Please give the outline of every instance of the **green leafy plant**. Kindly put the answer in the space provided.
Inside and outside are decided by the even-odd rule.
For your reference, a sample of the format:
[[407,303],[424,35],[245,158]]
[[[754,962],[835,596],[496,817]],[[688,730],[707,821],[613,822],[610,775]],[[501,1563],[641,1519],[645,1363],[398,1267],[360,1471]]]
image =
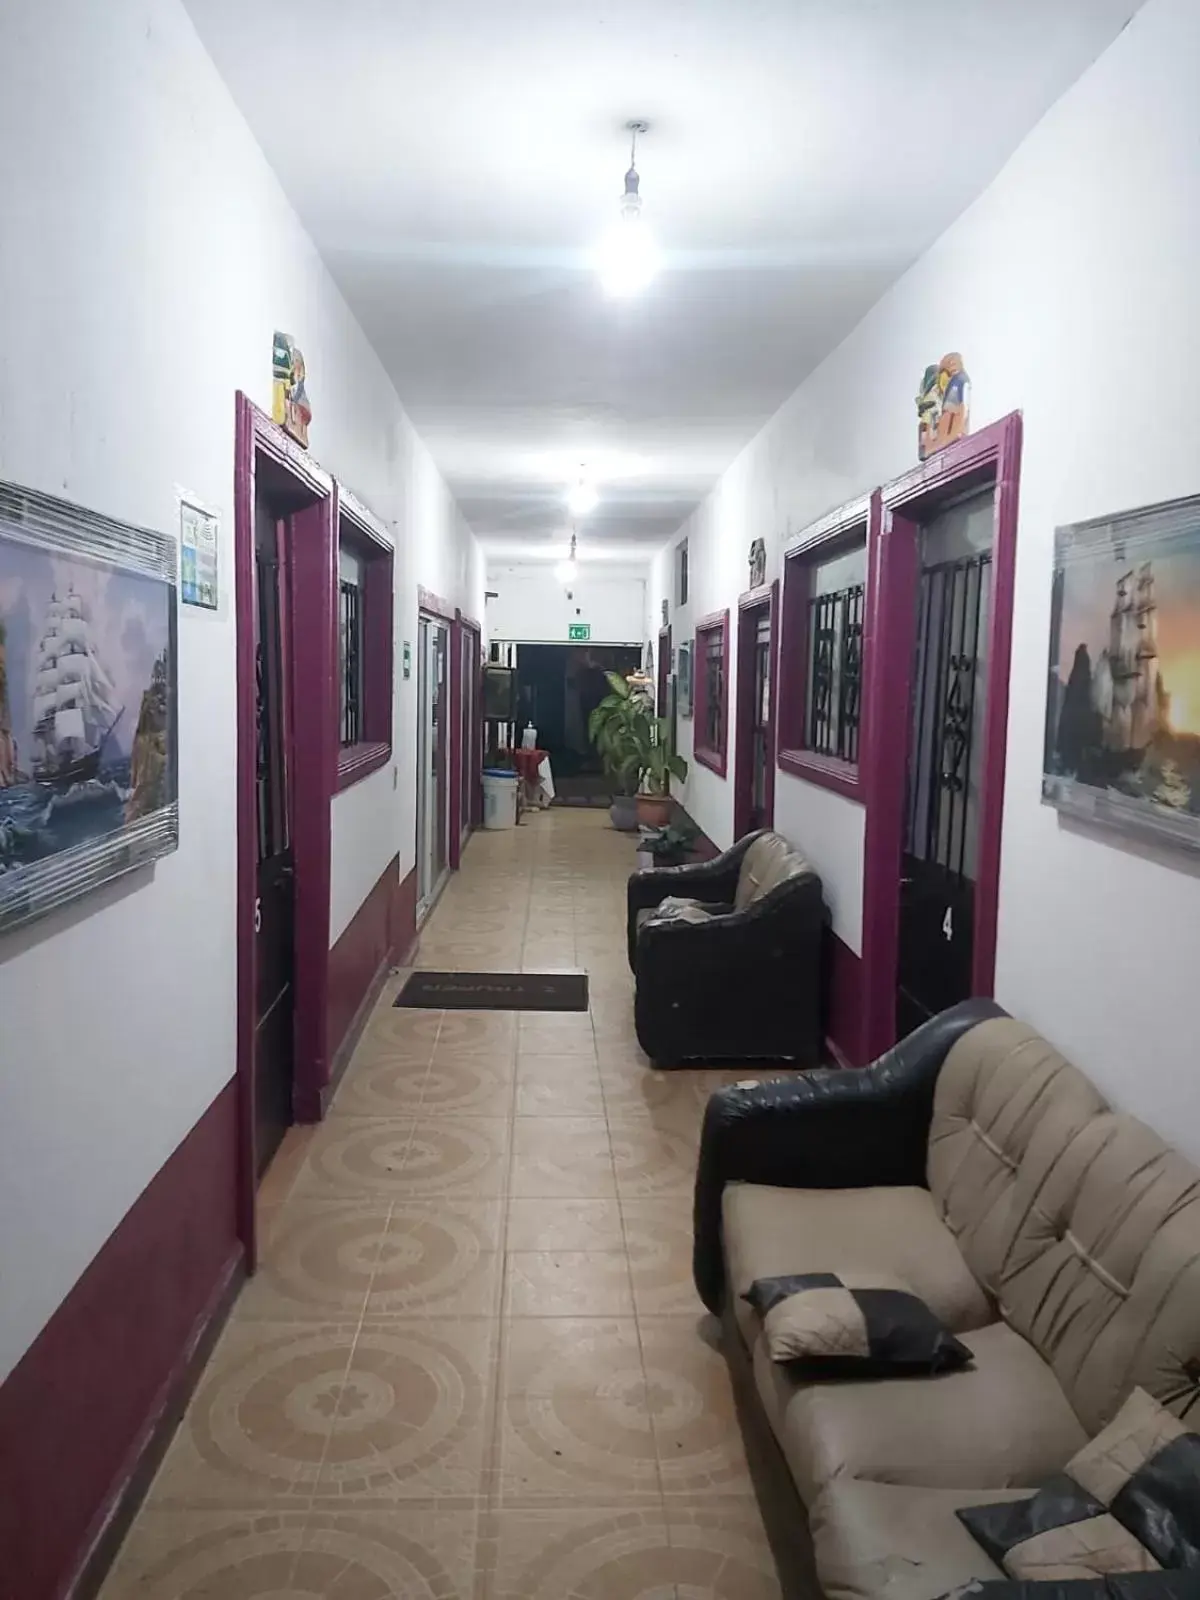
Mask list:
[[648,686],[635,675],[628,679],[612,672],[606,674],[611,691],[589,715],[589,735],[604,763],[605,769],[626,795],[641,789],[654,795],[667,795],[671,776],[682,782],[687,776],[688,764],[672,750],[669,720],[656,715]]
[[698,830],[691,823],[672,823],[663,827],[644,832],[641,845],[661,865],[678,864],[688,860],[693,853],[695,842],[699,835]]

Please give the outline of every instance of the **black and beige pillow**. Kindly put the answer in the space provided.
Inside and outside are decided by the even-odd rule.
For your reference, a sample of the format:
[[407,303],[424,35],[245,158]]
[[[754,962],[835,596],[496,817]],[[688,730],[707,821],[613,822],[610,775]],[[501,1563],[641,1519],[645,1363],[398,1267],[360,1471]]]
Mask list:
[[1109,1426],[1070,1460],[1065,1471],[1028,1500],[958,1510],[959,1518],[985,1550],[1012,1577],[1028,1581],[1091,1578],[1113,1574],[1200,1567],[1200,1438],[1144,1391],[1136,1390]]
[[744,1297],[760,1315],[771,1360],[793,1364],[807,1375],[825,1377],[870,1377],[937,1373],[961,1368],[971,1361],[971,1352],[949,1333],[928,1307],[899,1280],[875,1273],[825,1272],[757,1279]]

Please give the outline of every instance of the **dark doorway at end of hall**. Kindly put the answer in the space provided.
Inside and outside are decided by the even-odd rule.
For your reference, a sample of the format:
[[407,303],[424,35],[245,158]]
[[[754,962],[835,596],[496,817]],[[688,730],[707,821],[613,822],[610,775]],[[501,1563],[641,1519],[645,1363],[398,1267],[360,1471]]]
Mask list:
[[517,650],[517,737],[530,722],[537,731],[537,744],[550,754],[558,803],[609,805],[612,789],[587,734],[590,714],[608,691],[606,672],[631,673],[639,667],[642,653],[637,645],[601,645],[521,644]]

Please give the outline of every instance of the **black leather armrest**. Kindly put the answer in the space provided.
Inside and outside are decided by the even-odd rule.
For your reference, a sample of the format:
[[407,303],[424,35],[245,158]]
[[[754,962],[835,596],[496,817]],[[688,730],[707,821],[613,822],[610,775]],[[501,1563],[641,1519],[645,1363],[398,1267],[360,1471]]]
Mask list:
[[861,1070],[825,1068],[747,1088],[730,1087],[711,1096],[705,1112],[695,1190],[694,1219],[694,1277],[701,1299],[714,1313],[720,1310],[725,1279],[721,1230],[722,1194],[726,1182],[744,1181],[782,1187],[833,1188],[924,1184],[928,1138],[936,1080],[948,1051],[960,1036],[982,1021],[1007,1014],[991,1000],[968,1000],[930,1020],[869,1067]]
[[981,1580],[955,1588],[941,1600],[1200,1600],[1200,1571],[1179,1569],[1112,1575],[1094,1579],[1022,1581],[1014,1580]]
[[637,938],[637,918],[639,911],[653,909],[669,896],[687,897],[709,904],[731,904],[734,900],[742,861],[748,848],[761,834],[755,833],[746,836],[725,852],[709,861],[664,868],[652,868],[632,874],[628,880],[627,899],[627,935],[629,960],[632,968]]

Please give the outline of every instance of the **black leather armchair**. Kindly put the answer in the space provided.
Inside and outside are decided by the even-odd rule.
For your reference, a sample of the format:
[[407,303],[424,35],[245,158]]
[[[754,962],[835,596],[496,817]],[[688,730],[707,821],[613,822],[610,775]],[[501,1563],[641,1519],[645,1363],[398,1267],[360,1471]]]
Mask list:
[[869,1067],[861,1070],[817,1069],[792,1078],[718,1091],[708,1101],[702,1130],[694,1202],[694,1280],[702,1302],[714,1313],[721,1312],[724,1289],[722,1237],[722,1192],[727,1182],[744,1181],[780,1187],[843,1188],[924,1184],[929,1131],[937,1076],[955,1040],[983,1020],[1007,1014],[992,1000],[975,999],[961,1003],[930,1020]]
[[[746,858],[754,843],[774,837],[763,833],[748,836],[711,862],[633,874],[628,885],[628,944],[630,964],[636,976],[635,1027],[641,1048],[660,1067],[691,1060],[793,1059],[802,1064],[816,1064],[822,1052],[822,954],[827,915],[820,878],[800,860],[771,887],[760,888],[740,906],[735,904]],[[701,922],[645,917],[668,896],[691,898],[717,910]],[[775,837],[776,855],[788,849]]]

